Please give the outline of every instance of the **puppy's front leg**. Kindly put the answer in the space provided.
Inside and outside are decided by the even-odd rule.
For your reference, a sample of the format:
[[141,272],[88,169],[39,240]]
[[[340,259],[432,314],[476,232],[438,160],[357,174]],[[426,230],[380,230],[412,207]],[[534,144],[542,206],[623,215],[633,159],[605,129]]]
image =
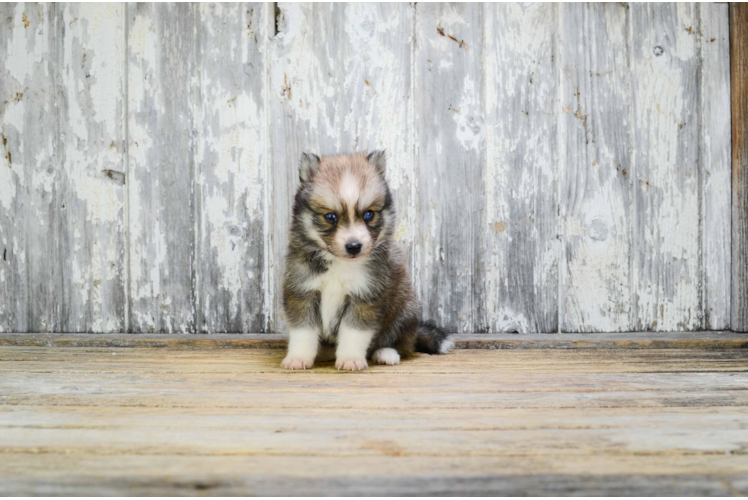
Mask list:
[[318,350],[319,342],[317,329],[310,326],[295,328],[291,328],[289,332],[289,337],[288,354],[281,364],[283,368],[294,370],[299,370],[312,368]]
[[338,336],[338,342],[336,352],[336,361],[335,365],[338,370],[345,370],[354,371],[367,369],[368,365],[366,359],[367,351],[373,337],[374,332],[370,330],[363,330],[352,326],[344,320],[339,327]]

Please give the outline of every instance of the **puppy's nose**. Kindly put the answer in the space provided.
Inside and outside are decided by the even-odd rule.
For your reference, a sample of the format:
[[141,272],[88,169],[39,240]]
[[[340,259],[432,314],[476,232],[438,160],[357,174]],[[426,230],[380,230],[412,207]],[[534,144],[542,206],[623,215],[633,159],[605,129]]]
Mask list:
[[354,241],[349,243],[348,242],[345,246],[347,253],[352,256],[359,254],[362,248],[362,244],[358,241]]

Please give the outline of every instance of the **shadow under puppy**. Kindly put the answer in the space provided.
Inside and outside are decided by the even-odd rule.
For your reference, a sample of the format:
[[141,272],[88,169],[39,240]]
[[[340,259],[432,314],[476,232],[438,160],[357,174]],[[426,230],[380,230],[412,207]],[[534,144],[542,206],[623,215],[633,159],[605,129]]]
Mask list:
[[404,254],[393,240],[396,218],[392,197],[385,178],[385,156],[383,150],[370,153],[319,157],[312,154],[302,154],[299,173],[301,183],[295,197],[283,285],[283,303],[290,328],[288,354],[281,364],[285,368],[294,370],[311,368],[316,361],[334,360],[338,370],[362,370],[368,367],[367,358],[379,364],[395,365],[415,352],[438,354],[449,352],[453,345],[447,333],[431,322],[421,322],[421,306],[414,293],[406,268]]

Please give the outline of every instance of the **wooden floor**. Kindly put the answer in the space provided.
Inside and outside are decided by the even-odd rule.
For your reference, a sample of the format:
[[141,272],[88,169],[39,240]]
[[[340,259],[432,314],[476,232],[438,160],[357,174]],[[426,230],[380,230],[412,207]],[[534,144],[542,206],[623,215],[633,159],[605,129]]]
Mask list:
[[0,347],[0,494],[5,495],[253,495],[424,495],[622,494],[631,495],[748,495],[748,349],[698,343],[691,348],[631,349],[462,349],[446,356],[421,356],[395,367],[374,367],[362,373],[337,373],[329,363],[301,373],[281,370],[282,344],[264,343],[241,349],[116,347],[70,347],[6,341]]

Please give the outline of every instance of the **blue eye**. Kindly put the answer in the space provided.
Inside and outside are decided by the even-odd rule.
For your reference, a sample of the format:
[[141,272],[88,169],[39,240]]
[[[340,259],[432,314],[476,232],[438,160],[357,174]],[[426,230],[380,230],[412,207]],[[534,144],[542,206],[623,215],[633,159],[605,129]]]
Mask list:
[[329,213],[325,215],[325,219],[330,223],[333,224],[337,223],[338,219],[337,215],[333,213]]
[[374,212],[370,210],[367,211],[363,213],[363,220],[368,222],[372,220],[374,216]]

